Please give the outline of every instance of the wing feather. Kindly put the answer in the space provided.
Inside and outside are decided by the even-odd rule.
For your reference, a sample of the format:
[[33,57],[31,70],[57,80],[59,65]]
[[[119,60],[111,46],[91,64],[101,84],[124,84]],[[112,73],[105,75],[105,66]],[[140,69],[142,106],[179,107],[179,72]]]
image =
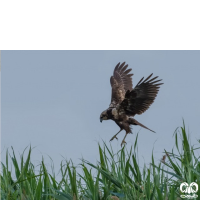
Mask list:
[[112,89],[112,93],[110,106],[108,107],[115,107],[123,101],[125,97],[125,95],[128,90],[132,90],[133,85],[132,84],[132,78],[133,74],[129,74],[129,72],[133,69],[126,69],[128,68],[128,64],[125,65],[125,62],[121,63],[123,64],[118,63],[115,68],[113,74],[113,76],[111,76],[110,81]]
[[155,80],[159,77],[158,76],[151,78],[153,74],[150,74],[144,81],[144,77],[140,80],[133,90],[127,90],[124,100],[121,102],[119,108],[121,112],[125,112],[128,115],[133,116],[136,114],[141,114],[147,110],[154,101],[158,93],[160,86],[164,83],[161,83],[162,79],[158,80]]

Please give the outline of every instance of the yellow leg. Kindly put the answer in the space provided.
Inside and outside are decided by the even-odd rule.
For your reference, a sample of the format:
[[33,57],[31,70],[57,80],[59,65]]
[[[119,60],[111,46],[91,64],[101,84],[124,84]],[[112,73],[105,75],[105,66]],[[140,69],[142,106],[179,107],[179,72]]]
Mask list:
[[122,141],[121,146],[121,148],[123,144],[127,144],[126,143],[125,139],[128,134],[127,131]]
[[118,141],[118,138],[116,137],[122,130],[121,128],[120,131],[111,138],[110,141],[112,141],[115,137]]

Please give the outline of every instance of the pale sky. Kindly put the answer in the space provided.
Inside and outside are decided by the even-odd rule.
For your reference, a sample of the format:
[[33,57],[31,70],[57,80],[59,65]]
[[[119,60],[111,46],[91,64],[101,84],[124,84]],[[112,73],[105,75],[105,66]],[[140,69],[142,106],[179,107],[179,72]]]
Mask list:
[[[110,103],[111,93],[110,78],[117,63],[125,61],[129,66],[134,74],[133,79],[133,87],[142,77],[146,77],[152,73],[163,80],[164,85],[162,85],[155,101],[149,109],[141,115],[136,115],[134,118],[157,133],[153,133],[138,126],[133,126],[133,134],[128,135],[126,139],[128,150],[132,144],[134,144],[136,133],[139,131],[138,143],[140,160],[144,160],[148,164],[151,160],[151,155],[153,148],[156,161],[160,160],[165,149],[170,151],[174,145],[173,133],[176,128],[182,125],[182,118],[184,118],[187,130],[189,129],[192,144],[197,144],[196,139],[200,139],[199,127],[200,121],[200,95],[199,91],[200,61],[200,51],[1,51],[2,71],[2,125],[1,144],[2,160],[4,161],[6,149],[13,146],[16,152],[21,154],[27,145],[34,147],[32,158],[33,162],[41,161],[42,155],[48,155],[54,160],[56,171],[59,167],[59,164],[63,157],[71,159],[76,163],[80,163],[79,159],[83,157],[91,162],[95,163],[98,159],[98,142],[105,141],[108,145],[111,137],[119,131],[119,127],[111,120],[100,123],[99,117],[102,111],[108,108]],[[111,142],[114,151],[120,150],[120,145],[125,133],[123,130],[119,135],[119,141],[115,140]],[[48,162],[48,156],[45,161]]]

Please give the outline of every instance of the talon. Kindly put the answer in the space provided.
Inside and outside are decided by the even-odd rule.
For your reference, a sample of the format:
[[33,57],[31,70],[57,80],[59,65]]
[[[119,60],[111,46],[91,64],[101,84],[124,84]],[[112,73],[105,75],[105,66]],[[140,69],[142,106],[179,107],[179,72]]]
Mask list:
[[123,140],[121,144],[121,148],[123,144],[127,144],[125,140]]
[[113,136],[110,140],[111,142],[115,137],[118,141],[118,138],[115,136],[117,135]]

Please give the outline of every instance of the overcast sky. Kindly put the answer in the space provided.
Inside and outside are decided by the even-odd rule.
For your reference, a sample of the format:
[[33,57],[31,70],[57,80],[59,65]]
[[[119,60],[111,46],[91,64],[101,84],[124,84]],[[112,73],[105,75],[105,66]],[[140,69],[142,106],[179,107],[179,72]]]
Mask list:
[[[164,85],[162,85],[155,101],[149,109],[141,115],[136,115],[134,118],[157,133],[153,133],[138,126],[133,126],[133,134],[128,135],[126,139],[128,149],[134,143],[136,134],[139,130],[139,137],[138,142],[140,159],[145,161],[148,164],[151,160],[151,154],[154,147],[155,160],[159,161],[163,154],[164,149],[171,150],[174,145],[173,133],[176,128],[182,125],[182,118],[184,118],[186,126],[189,131],[193,145],[198,142],[195,140],[200,138],[199,126],[200,122],[200,108],[199,104],[200,100],[199,84],[200,68],[200,51],[1,51],[2,71],[2,124],[1,145],[2,159],[5,159],[5,150],[13,146],[16,152],[22,153],[25,147],[29,145],[35,147],[32,157],[32,162],[41,161],[42,155],[48,155],[53,159],[57,170],[62,159],[61,155],[68,159],[72,159],[75,163],[79,163],[79,159],[83,156],[85,159],[94,163],[98,158],[98,142],[104,141],[108,144],[111,137],[119,131],[119,127],[111,120],[100,123],[99,118],[101,112],[109,107],[111,94],[110,78],[117,63],[125,61],[129,66],[134,74],[133,79],[133,87],[143,76],[147,77],[151,73],[163,79]],[[120,150],[120,145],[125,133],[124,131],[119,134],[119,140],[111,141],[114,151]]]

